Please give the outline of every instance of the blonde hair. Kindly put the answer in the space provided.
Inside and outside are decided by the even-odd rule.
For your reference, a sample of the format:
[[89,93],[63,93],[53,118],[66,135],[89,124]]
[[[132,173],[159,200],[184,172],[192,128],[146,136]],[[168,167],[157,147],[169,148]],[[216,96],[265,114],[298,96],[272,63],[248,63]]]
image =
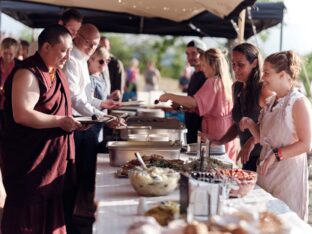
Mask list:
[[232,90],[231,88],[233,83],[230,74],[229,70],[229,66],[223,53],[220,49],[213,48],[208,50],[201,56],[204,62],[208,64],[212,67],[215,72],[215,76],[219,77],[221,82],[216,82],[216,84],[213,91],[217,92],[223,86],[225,92],[226,98],[228,101],[232,101]]
[[301,70],[301,66],[302,62],[300,57],[294,52],[290,50],[291,51],[284,51],[272,54],[265,59],[265,63],[266,62],[270,63],[275,71],[278,72],[285,71],[290,77],[295,82],[298,78]]
[[7,49],[11,47],[11,46],[15,48],[16,50],[18,47],[18,41],[13,38],[7,37],[8,38],[4,38],[1,43],[1,49]]
[[96,57],[102,57],[106,58],[110,57],[110,53],[109,52],[105,47],[99,46],[92,55],[91,57],[93,58]]

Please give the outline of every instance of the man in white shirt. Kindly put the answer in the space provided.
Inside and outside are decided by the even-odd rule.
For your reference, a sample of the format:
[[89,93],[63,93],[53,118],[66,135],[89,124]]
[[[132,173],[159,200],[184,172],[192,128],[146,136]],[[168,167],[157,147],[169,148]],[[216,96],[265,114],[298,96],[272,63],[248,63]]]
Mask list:
[[94,52],[99,44],[100,37],[100,33],[94,25],[90,24],[84,24],[80,29],[77,34],[76,38],[74,40],[74,46],[70,54],[69,60],[67,62],[64,68],[64,71],[68,78],[71,93],[71,97],[73,109],[73,115],[91,116],[94,115],[103,115],[104,113],[101,109],[110,109],[115,107],[119,104],[111,100],[101,100],[94,98],[93,91],[93,87],[91,87],[91,82],[88,69],[87,61]]
[[[94,88],[92,87],[88,69],[87,61],[97,48],[100,38],[100,34],[97,28],[91,24],[83,24],[79,30],[74,40],[74,46],[71,52],[68,60],[64,67],[64,72],[68,79],[73,110],[73,115],[89,116],[105,114],[104,109],[110,109],[118,106],[118,103],[111,100],[101,100],[94,97],[93,93]],[[96,208],[93,203],[94,197],[96,159],[98,148],[98,137],[102,126],[96,124],[86,131],[82,131],[74,135],[75,139],[76,155],[77,179],[78,193],[73,192],[69,197],[69,200],[66,205],[73,204],[73,213],[74,217],[85,217],[92,218]],[[73,229],[67,232],[73,231],[75,234],[75,224],[70,223],[72,219],[71,214],[66,214],[67,228]]]

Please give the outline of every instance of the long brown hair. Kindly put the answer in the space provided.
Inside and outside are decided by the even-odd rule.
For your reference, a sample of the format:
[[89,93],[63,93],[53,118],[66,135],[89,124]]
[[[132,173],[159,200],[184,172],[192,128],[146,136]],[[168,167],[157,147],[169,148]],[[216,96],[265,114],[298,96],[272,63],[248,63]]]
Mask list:
[[254,67],[249,75],[247,80],[245,89],[246,95],[246,110],[249,111],[258,106],[262,86],[261,77],[262,66],[263,62],[262,61],[262,57],[257,47],[250,43],[242,43],[233,48],[233,52],[238,52],[244,55],[249,63],[253,63],[256,58],[258,62],[256,67]]

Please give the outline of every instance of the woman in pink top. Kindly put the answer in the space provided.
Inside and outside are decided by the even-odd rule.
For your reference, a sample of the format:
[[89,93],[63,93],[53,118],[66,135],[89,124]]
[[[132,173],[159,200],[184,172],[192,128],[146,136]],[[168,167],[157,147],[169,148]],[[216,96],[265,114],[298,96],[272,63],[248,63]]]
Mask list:
[[[204,84],[193,97],[189,96],[181,96],[168,93],[162,95],[159,99],[161,101],[166,101],[171,100],[175,103],[189,109],[198,111],[201,116],[203,116],[202,125],[202,131],[207,134],[208,140],[219,140],[227,131],[232,124],[231,110],[233,106],[231,90],[232,81],[229,72],[229,68],[224,55],[219,49],[208,49],[201,58],[202,60],[203,71],[207,79]],[[234,141],[226,143],[226,149],[230,158],[234,158],[236,155],[236,149]]]

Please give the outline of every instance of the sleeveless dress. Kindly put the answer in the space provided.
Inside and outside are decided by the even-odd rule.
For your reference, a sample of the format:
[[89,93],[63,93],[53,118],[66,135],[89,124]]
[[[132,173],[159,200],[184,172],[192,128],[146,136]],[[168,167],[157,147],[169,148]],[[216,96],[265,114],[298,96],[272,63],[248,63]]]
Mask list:
[[[274,196],[285,202],[291,209],[297,213],[300,218],[307,220],[308,206],[308,176],[307,157],[306,152],[289,159],[278,162],[276,161],[269,169],[265,176],[258,175],[258,185]],[[260,122],[260,142],[263,147],[260,156],[260,160],[262,161],[272,153],[272,148],[278,148],[292,144],[298,140],[292,116],[292,109],[295,102],[299,99],[304,98],[303,94],[296,90],[293,90],[286,96],[278,100],[278,103],[273,107],[276,99],[275,95],[269,102],[268,105],[264,108],[263,112],[259,118]]]

